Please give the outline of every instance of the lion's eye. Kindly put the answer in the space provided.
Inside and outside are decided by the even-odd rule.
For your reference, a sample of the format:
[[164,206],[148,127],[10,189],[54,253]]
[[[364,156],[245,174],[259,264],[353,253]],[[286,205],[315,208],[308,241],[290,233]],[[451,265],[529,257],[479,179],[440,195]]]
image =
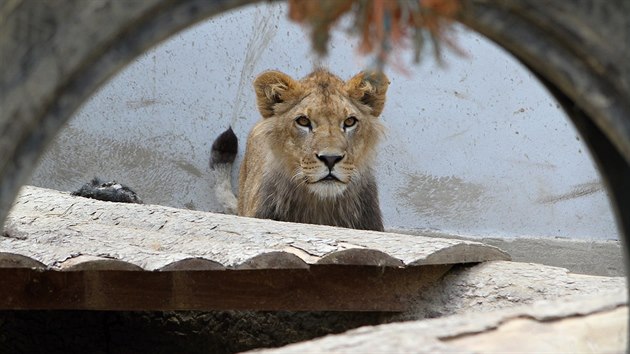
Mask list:
[[311,128],[311,121],[307,117],[302,115],[303,116],[298,116],[295,120],[296,124],[303,127]]
[[353,116],[346,118],[343,123],[344,129],[344,130],[347,128],[353,127],[357,122],[358,121],[356,117]]

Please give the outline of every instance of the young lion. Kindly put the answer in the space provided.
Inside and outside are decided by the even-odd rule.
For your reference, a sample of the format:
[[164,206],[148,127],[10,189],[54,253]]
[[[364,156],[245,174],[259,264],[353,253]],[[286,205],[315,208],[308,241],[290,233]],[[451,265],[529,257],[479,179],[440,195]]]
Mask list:
[[239,178],[238,215],[294,222],[330,225],[351,228],[383,231],[383,227],[376,183],[372,168],[377,144],[384,129],[378,118],[383,109],[389,81],[383,73],[362,72],[346,82],[325,70],[317,70],[298,82],[282,72],[272,71],[263,73],[254,82],[258,107],[262,117],[250,132]]

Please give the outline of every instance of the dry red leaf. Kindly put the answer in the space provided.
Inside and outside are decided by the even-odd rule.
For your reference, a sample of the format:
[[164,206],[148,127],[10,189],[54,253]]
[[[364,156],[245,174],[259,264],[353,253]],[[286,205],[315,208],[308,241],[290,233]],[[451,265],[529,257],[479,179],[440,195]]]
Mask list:
[[461,52],[452,39],[448,38],[445,34],[451,23],[451,19],[461,10],[460,0],[303,0],[289,0],[289,19],[299,23],[308,24],[311,28],[313,47],[316,52],[322,55],[326,53],[330,30],[343,15],[351,11],[354,18],[355,32],[360,38],[359,50],[363,53],[374,53],[382,66],[385,62],[390,52],[396,47],[400,47],[406,39],[410,38],[418,54],[421,50],[424,40],[423,30],[429,36],[434,43],[435,55],[439,55],[439,44],[443,42],[457,52]]

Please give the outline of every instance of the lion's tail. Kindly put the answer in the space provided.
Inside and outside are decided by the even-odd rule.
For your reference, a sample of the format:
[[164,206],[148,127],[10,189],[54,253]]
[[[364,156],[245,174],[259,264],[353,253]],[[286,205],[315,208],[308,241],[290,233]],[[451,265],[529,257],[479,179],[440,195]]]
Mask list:
[[237,200],[232,189],[231,177],[231,173],[238,150],[238,140],[231,127],[216,138],[212,145],[210,163],[210,168],[213,172],[215,179],[215,195],[219,203],[223,208],[224,212],[230,214],[237,214]]

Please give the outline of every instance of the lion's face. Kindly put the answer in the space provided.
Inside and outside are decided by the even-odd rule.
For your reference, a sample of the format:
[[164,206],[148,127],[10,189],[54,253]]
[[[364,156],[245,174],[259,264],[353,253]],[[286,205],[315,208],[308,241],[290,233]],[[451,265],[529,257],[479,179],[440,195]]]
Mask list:
[[388,82],[383,74],[359,74],[346,83],[326,71],[317,71],[301,81],[295,81],[278,72],[269,72],[262,75],[256,80],[257,93],[264,93],[258,96],[259,108],[265,117],[274,156],[275,168],[282,168],[290,178],[321,198],[333,198],[341,194],[354,182],[358,182],[360,178],[371,166],[379,138],[382,134],[383,128],[378,118],[383,106]]

